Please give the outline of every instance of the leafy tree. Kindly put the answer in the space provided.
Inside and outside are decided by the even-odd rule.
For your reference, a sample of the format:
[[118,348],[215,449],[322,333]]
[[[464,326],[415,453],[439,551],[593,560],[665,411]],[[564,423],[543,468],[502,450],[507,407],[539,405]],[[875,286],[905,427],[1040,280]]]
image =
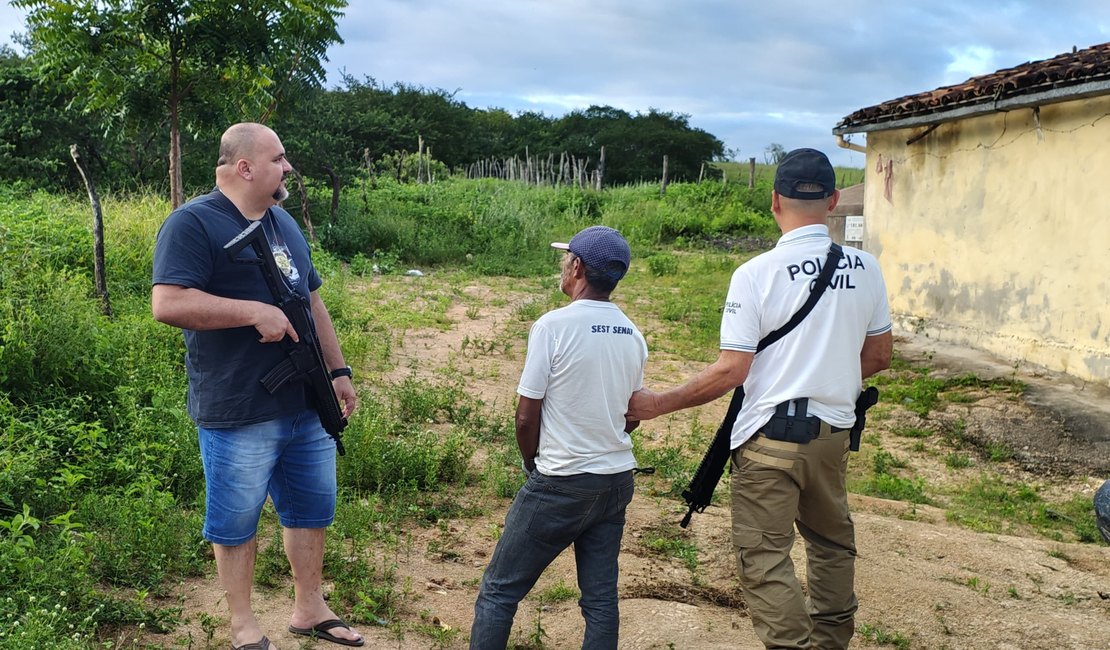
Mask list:
[[663,155],[668,155],[669,174],[673,180],[696,179],[703,161],[713,160],[723,155],[724,147],[722,142],[707,132],[689,127],[688,116],[650,109],[648,113],[633,115],[623,110],[607,106],[592,106],[582,111],[575,111],[561,118],[555,126],[558,144],[574,156],[597,161],[602,145],[606,148],[606,171],[607,183],[627,183],[657,178],[661,175]]
[[244,0],[238,3],[221,0],[13,0],[12,5],[29,10],[27,21],[30,55],[45,73],[71,87],[76,101],[86,113],[101,113],[107,120],[106,129],[141,143],[140,134],[168,131],[168,161],[171,200],[175,206],[183,202],[181,135],[183,130],[195,135],[212,130],[215,125],[245,119],[268,120],[284,94],[304,86],[320,85],[325,77],[321,63],[330,44],[340,42],[336,24],[346,0]]
[[787,153],[783,145],[776,143],[770,143],[765,150],[765,163],[778,165]]
[[42,82],[29,62],[8,48],[0,46],[0,180],[24,180],[39,186],[60,186],[69,184],[72,168],[68,161],[68,145],[76,141],[88,153],[90,137],[88,131],[70,126],[73,116],[66,108],[69,99],[60,88]]

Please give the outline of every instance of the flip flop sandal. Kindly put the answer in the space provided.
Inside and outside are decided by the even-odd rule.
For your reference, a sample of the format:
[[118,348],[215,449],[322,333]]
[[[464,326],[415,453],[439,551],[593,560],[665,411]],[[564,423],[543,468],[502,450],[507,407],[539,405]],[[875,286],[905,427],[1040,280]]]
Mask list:
[[270,648],[271,644],[269,640],[265,635],[257,642],[249,643],[239,646],[232,645],[232,650],[267,650]]
[[291,633],[299,635],[308,636],[317,639],[327,641],[346,646],[358,647],[364,645],[365,641],[362,637],[356,640],[348,640],[331,634],[327,631],[339,627],[350,629],[350,625],[339,619],[331,619],[320,623],[310,628],[301,628],[290,625],[288,629]]

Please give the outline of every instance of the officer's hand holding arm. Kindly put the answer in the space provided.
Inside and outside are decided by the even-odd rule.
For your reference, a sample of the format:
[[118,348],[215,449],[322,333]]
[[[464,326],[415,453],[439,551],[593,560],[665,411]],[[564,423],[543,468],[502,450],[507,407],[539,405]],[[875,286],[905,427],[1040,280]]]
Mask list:
[[540,432],[541,411],[543,400],[520,396],[515,417],[516,438],[523,462],[524,469],[529,473],[535,470],[535,458],[538,452]]
[[660,393],[656,393],[647,389],[642,389],[633,394],[626,415],[626,420],[648,420],[675,411],[707,403],[720,397],[745,382],[755,353],[722,350],[718,359],[682,386]]

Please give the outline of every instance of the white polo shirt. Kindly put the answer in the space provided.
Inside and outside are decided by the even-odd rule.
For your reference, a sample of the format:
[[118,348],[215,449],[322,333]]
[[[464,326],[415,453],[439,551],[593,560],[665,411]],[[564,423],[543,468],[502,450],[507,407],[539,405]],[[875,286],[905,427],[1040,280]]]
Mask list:
[[[855,421],[854,406],[862,386],[860,356],[865,337],[884,333],[892,328],[885,284],[877,260],[868,253],[845,245],[844,255],[827,289],[809,315],[792,332],[755,356],[745,386],[745,400],[732,431],[731,446],[735,450],[771,419],[777,403],[808,396],[808,413],[836,427],[850,427]],[[724,350],[755,352],[760,339],[785,324],[806,300],[826,258],[831,241],[826,225],[800,227],[782,236],[775,248],[738,267],[732,278],[723,311],[720,348]]]
[[642,387],[644,365],[648,354],[646,343],[640,332],[616,305],[605,301],[578,300],[545,314],[536,321],[530,331],[524,368],[517,391],[521,396],[542,400],[539,448],[535,464],[542,474],[562,476],[581,473],[612,474],[633,469],[636,465],[630,436],[624,431],[628,402],[632,393]]

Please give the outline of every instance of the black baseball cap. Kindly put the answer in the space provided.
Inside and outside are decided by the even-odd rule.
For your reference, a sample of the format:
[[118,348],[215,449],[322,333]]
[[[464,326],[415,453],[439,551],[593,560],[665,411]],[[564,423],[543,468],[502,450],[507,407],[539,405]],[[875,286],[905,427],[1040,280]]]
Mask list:
[[[809,148],[801,148],[790,151],[780,162],[775,173],[774,190],[781,196],[794,199],[811,200],[821,199],[831,196],[835,190],[835,173],[829,160],[825,154],[817,150]],[[821,191],[801,191],[795,188],[804,184],[813,184],[821,186]]]

